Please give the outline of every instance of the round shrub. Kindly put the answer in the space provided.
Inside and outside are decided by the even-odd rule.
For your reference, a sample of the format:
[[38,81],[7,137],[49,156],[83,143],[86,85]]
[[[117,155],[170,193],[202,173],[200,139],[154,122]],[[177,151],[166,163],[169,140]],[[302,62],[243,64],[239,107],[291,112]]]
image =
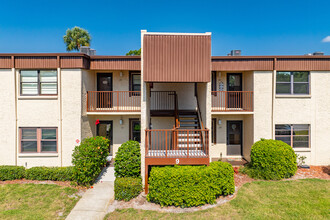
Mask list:
[[284,178],[288,178],[292,176],[296,173],[297,169],[297,162],[296,155],[292,147],[282,141],[269,139],[269,140],[262,139],[252,145],[251,154],[251,161],[248,167],[247,174],[253,178],[259,179],[274,180],[279,180]]
[[136,197],[141,193],[142,189],[142,179],[140,178],[127,177],[123,177],[121,178],[117,178],[116,177],[114,186],[115,198],[117,200],[121,200],[128,201]]
[[25,174],[25,168],[22,166],[14,166],[2,165],[4,166],[0,166],[0,181],[11,180],[20,179],[24,178]]
[[213,162],[208,166],[181,166],[153,167],[150,174],[149,181],[149,193],[147,196],[148,201],[160,204],[162,206],[172,206],[189,207],[215,203],[216,198],[222,195],[226,195],[233,194],[235,190],[234,177],[234,171],[232,167],[229,163],[222,162]]
[[106,164],[106,159],[109,154],[109,149],[108,151],[109,144],[109,140],[103,137],[90,137],[92,138],[87,138],[82,141],[80,145],[75,147],[72,157],[72,162],[74,166],[73,170],[73,174],[75,179],[79,185],[89,185],[93,184],[96,179],[102,170],[102,169]]
[[114,168],[116,177],[140,177],[141,175],[141,158],[140,145],[137,141],[133,141],[131,140],[122,144],[119,148],[116,154]]

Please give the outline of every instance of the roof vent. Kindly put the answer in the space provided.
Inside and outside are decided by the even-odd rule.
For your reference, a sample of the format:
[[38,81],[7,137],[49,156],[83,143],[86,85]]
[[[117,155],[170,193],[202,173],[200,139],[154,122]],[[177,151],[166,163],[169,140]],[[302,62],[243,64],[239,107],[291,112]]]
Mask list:
[[229,56],[241,56],[241,50],[232,50],[230,54],[227,55]]
[[96,55],[96,50],[94,49],[92,49],[88,46],[81,46],[80,48],[80,52],[83,53],[84,53],[90,56]]
[[314,52],[313,55],[316,56],[323,56],[324,54],[324,52]]

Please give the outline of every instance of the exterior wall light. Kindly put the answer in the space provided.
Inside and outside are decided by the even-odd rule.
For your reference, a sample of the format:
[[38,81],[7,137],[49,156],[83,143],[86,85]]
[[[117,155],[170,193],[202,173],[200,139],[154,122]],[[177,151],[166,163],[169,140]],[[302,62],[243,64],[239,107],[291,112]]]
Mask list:
[[123,125],[123,119],[120,119],[119,124],[122,125]]
[[218,121],[219,126],[220,125],[221,125],[222,122],[220,118]]
[[124,76],[123,75],[123,72],[120,72],[120,77]]

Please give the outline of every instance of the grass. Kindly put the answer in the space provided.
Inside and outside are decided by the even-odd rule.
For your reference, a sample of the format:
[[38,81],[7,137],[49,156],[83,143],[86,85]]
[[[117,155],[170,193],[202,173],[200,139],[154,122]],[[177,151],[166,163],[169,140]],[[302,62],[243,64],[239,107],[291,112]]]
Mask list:
[[245,184],[239,191],[236,198],[227,203],[211,209],[189,213],[180,213],[180,214],[130,209],[117,210],[107,215],[105,219],[182,219],[268,219],[330,219],[330,181],[315,179],[304,179],[306,180],[286,181],[259,181]]
[[77,192],[77,189],[55,185],[47,184],[8,184],[4,185],[0,185],[0,219],[64,219],[69,213],[79,199],[78,197],[73,195]]

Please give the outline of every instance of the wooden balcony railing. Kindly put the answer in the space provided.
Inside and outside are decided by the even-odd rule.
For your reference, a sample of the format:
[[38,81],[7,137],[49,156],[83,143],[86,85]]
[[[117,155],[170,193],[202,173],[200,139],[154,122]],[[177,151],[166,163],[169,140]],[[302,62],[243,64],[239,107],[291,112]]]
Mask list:
[[212,103],[212,111],[218,112],[227,111],[225,112],[232,111],[253,111],[253,92],[251,91],[212,91],[211,95]]
[[141,111],[141,91],[87,91],[87,112],[137,112]]
[[177,108],[177,96],[175,91],[151,91],[150,94],[150,110],[157,111],[175,111]]
[[209,129],[178,129],[174,128],[172,129],[147,129],[145,133],[146,137],[146,157],[153,158],[209,158]]

